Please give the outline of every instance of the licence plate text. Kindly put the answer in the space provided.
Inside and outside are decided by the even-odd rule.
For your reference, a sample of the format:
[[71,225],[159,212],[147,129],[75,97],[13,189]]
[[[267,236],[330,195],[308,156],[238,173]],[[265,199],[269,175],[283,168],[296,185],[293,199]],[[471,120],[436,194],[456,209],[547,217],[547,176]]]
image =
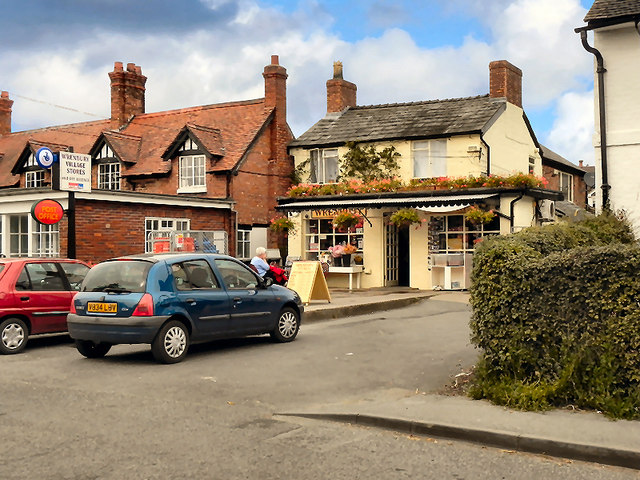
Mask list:
[[90,302],[88,302],[87,307],[87,312],[96,313],[117,313],[117,303]]

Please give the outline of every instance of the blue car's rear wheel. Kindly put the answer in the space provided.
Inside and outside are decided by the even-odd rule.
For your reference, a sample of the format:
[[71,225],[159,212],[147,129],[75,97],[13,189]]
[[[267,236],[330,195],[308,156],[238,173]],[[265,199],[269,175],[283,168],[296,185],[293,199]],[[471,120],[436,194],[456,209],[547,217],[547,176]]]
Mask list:
[[81,340],[76,340],[75,343],[77,349],[79,353],[88,358],[100,358],[105,356],[109,351],[112,345],[108,343],[96,343],[91,341]]
[[271,333],[271,337],[276,341],[284,343],[293,341],[298,334],[300,322],[298,313],[292,308],[286,307],[280,312],[275,329]]
[[154,339],[151,345],[152,353],[156,361],[167,364],[179,362],[183,360],[187,353],[189,345],[189,333],[185,325],[176,319],[165,324],[160,330]]

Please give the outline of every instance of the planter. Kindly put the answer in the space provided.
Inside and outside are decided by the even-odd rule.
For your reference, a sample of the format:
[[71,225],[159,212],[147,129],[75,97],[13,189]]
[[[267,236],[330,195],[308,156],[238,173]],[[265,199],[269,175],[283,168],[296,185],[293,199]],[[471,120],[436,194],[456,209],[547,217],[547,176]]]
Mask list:
[[351,265],[351,254],[343,254],[342,258],[341,256],[342,261],[342,265],[343,267],[347,267]]

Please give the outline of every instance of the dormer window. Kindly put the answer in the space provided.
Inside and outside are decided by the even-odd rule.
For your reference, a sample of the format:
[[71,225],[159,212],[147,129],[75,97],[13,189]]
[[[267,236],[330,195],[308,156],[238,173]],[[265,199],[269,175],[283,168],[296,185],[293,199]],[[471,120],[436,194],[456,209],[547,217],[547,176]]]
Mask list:
[[25,188],[38,188],[44,186],[45,178],[45,171],[38,164],[35,158],[35,154],[30,154],[24,166],[25,174]]
[[121,166],[112,149],[105,143],[96,156],[95,159],[98,164],[98,175],[97,188],[108,190],[121,190]]
[[192,155],[188,156],[179,156],[179,184],[178,193],[202,193],[206,192],[206,181],[205,172],[206,160],[204,155]]
[[186,139],[186,140],[180,148],[179,151],[182,152],[198,150],[200,149],[197,143],[193,141],[194,140],[190,137]]

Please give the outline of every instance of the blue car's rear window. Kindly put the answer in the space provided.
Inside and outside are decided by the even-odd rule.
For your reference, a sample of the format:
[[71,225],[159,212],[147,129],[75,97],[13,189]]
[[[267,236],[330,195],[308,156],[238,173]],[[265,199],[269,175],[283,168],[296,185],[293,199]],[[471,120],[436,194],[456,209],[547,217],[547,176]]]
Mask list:
[[104,292],[125,293],[144,292],[146,287],[147,275],[152,263],[146,261],[134,260],[121,260],[101,263],[93,267],[87,274],[83,283],[82,291],[89,292]]

